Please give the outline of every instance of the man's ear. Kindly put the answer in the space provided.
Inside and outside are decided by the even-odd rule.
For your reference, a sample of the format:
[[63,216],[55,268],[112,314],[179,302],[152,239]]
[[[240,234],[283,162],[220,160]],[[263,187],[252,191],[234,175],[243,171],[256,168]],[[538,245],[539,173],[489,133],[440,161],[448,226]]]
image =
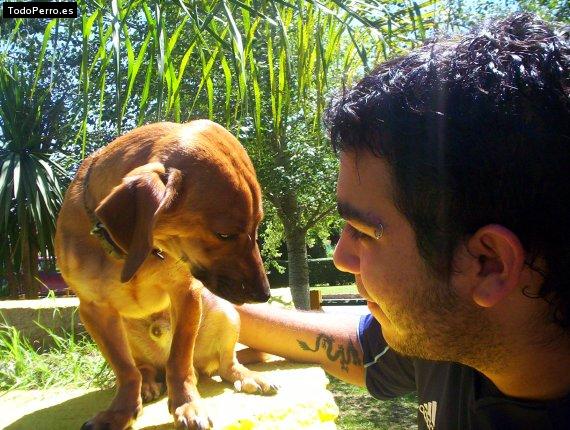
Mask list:
[[490,224],[479,229],[467,242],[467,249],[472,258],[470,263],[472,266],[469,271],[474,278],[474,286],[471,292],[473,300],[481,307],[491,307],[497,304],[511,293],[519,284],[524,264],[524,250],[517,236],[510,230],[500,225]]
[[151,163],[131,171],[123,178],[122,183],[114,188],[107,197],[103,199],[95,211],[96,217],[100,220],[116,243],[127,255],[121,275],[121,282],[127,282],[132,278],[153,248],[153,230],[157,217],[175,204],[182,179],[181,172],[175,169],[169,169],[167,174],[161,163]]

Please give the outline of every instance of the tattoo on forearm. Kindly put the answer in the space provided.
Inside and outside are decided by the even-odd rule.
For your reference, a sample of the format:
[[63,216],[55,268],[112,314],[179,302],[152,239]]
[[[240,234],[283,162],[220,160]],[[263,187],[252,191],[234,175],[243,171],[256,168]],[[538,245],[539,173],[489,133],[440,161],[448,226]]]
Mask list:
[[311,348],[307,343],[301,340],[297,340],[300,348],[306,351],[317,352],[321,349],[325,351],[327,358],[332,362],[340,360],[341,369],[348,373],[348,367],[351,363],[358,367],[362,364],[357,351],[350,339],[349,340],[345,350],[345,345],[339,345],[336,347],[336,351],[332,352],[335,348],[335,341],[333,337],[322,333],[317,336],[315,343],[315,347]]

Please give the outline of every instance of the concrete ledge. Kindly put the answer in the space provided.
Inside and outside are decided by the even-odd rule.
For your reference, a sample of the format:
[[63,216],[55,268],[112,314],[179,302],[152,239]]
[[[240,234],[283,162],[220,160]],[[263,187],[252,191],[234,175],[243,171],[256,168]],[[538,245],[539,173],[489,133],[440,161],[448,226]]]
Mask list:
[[78,335],[86,332],[81,322],[77,310],[79,303],[79,299],[75,297],[69,298],[47,298],[35,300],[14,300],[0,301],[0,323],[15,327],[20,332],[20,336],[29,340],[34,346],[43,347],[52,346],[53,342],[46,330],[52,331],[58,335],[73,331]]
[[[297,429],[328,430],[337,429],[334,421],[338,415],[338,408],[331,393],[326,388],[328,380],[323,370],[314,366],[277,361],[249,366],[253,369],[264,372],[267,379],[280,385],[280,390],[277,395],[268,397],[257,395],[250,395],[234,392],[231,386],[217,378],[202,378],[198,387],[214,424],[215,430],[293,430]],[[106,408],[113,396],[114,390],[97,391],[60,389],[25,391],[12,391],[0,394],[0,428],[15,430],[43,429],[48,430],[76,430],[89,418],[97,412]],[[173,421],[167,410],[167,398],[162,399],[145,406],[142,414],[136,422],[132,429],[162,430],[175,429]]]
[[[60,335],[73,330],[75,334],[86,334],[86,331],[80,320],[78,311],[79,299],[75,297],[56,298],[52,297],[35,300],[0,300],[0,324],[12,326],[18,330],[21,337],[25,338],[38,348],[47,348],[53,346],[53,341],[47,333],[46,329]],[[289,306],[292,302],[290,288],[272,289],[272,296],[271,303],[276,306]]]

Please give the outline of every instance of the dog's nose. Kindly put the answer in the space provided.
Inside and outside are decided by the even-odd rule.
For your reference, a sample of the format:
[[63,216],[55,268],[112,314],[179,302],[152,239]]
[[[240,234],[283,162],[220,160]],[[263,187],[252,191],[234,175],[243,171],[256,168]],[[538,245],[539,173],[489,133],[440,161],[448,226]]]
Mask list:
[[213,293],[235,304],[252,303],[263,303],[268,301],[270,297],[270,287],[269,282],[265,279],[260,282],[242,281],[241,282],[226,276],[219,276],[214,278],[215,282],[204,283]]
[[268,301],[271,295],[270,292],[270,285],[267,277],[264,272],[252,283],[251,288],[247,289],[249,290],[250,301],[253,303],[264,303]]
[[269,289],[266,290],[258,291],[253,294],[252,297],[252,302],[255,303],[264,303],[268,301],[271,296],[270,291]]

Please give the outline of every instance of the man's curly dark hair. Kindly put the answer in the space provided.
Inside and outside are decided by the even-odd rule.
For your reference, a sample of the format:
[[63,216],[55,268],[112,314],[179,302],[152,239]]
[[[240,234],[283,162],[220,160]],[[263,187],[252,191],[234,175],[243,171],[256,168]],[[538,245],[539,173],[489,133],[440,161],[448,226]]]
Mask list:
[[502,224],[517,235],[525,250],[527,264],[545,278],[539,294],[551,304],[551,318],[568,332],[570,325],[570,52],[568,39],[557,34],[552,26],[530,14],[517,14],[502,20],[489,22],[458,39],[431,41],[408,55],[384,63],[332,102],[325,117],[335,151],[367,150],[388,160],[394,175],[396,205],[412,224],[421,254],[435,274],[448,279],[452,271],[453,254],[458,245],[481,227],[490,224]]

